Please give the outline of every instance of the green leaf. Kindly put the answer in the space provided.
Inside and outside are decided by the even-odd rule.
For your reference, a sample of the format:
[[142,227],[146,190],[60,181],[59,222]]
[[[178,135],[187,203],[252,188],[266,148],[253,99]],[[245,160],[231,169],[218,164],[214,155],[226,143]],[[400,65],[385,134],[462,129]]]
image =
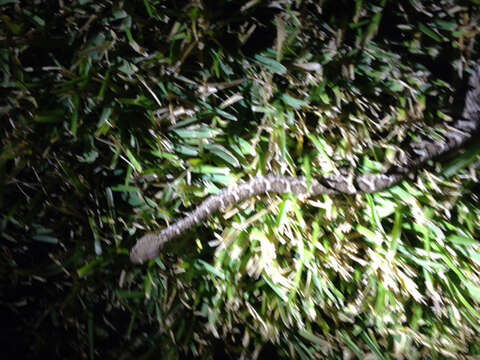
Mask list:
[[63,121],[65,118],[65,111],[62,109],[55,109],[57,110],[46,111],[37,113],[34,117],[34,121],[36,122],[43,123],[57,123]]
[[209,139],[214,137],[218,134],[218,130],[213,129],[203,126],[198,126],[196,125],[191,127],[182,129],[174,129],[173,132],[176,133],[179,137],[183,138],[204,139]]
[[204,146],[204,148],[209,151],[221,158],[225,161],[231,165],[235,167],[239,167],[241,165],[240,164],[236,157],[229,151],[224,147],[222,145],[216,144],[208,144]]
[[480,287],[470,281],[465,281],[464,283],[470,294],[477,302],[480,302]]
[[381,239],[376,233],[368,229],[361,225],[357,225],[357,227],[356,228],[359,233],[363,235],[370,241],[374,244],[379,244],[379,240]]
[[97,257],[97,258],[93,260],[76,271],[79,277],[84,277],[90,274],[94,271],[95,267],[104,262],[102,257]]
[[324,346],[325,344],[325,340],[320,337],[317,336],[310,332],[309,331],[300,329],[299,331],[299,335],[300,335],[314,344],[321,345],[319,346]]
[[223,280],[225,280],[225,274],[220,270],[214,267],[208,263],[200,259],[198,259],[197,262],[198,263],[202,265],[205,270],[217,277]]
[[78,124],[79,110],[80,98],[78,95],[74,95],[73,98],[73,110],[71,124],[71,131],[72,131],[74,138],[77,134]]
[[442,41],[442,38],[435,32],[428,27],[420,23],[419,26],[420,31],[422,32],[431,38],[438,42]]
[[383,355],[375,341],[367,332],[368,331],[362,331],[361,334],[362,339],[364,340],[367,345],[371,348],[373,352],[377,355],[378,359],[383,360],[387,360]]
[[115,186],[111,187],[111,190],[117,192],[138,192],[141,190],[138,188],[133,186],[125,185],[117,185],[119,186]]
[[394,252],[398,251],[397,250],[398,244],[398,240],[400,239],[402,231],[403,213],[402,208],[398,207],[395,212],[395,217],[394,226],[392,230],[391,239],[391,244],[390,249]]
[[350,350],[356,355],[358,359],[360,359],[364,358],[364,354],[360,348],[359,347],[344,330],[341,330],[340,333],[341,336],[347,345]]
[[32,239],[38,241],[53,244],[57,244],[58,242],[58,238],[52,236],[44,235],[36,235],[32,236]]
[[279,297],[284,303],[288,303],[288,299],[284,293],[265,275],[262,275],[262,278],[269,286]]
[[218,167],[207,165],[199,165],[192,168],[192,172],[206,174],[222,174],[226,175],[230,173],[230,168],[224,167]]
[[455,244],[470,246],[471,245],[479,245],[480,243],[479,241],[472,238],[453,234],[455,235],[450,235],[447,237],[447,241],[448,241]]
[[296,109],[299,109],[307,105],[308,105],[308,101],[295,98],[285,93],[285,94],[282,95],[282,99],[285,103],[286,104]]
[[450,163],[448,163],[443,173],[446,178],[448,178],[459,172],[462,169],[468,166],[475,161],[480,153],[480,146],[474,143],[468,147],[467,151],[466,151],[460,155],[455,157]]
[[141,165],[137,159],[134,156],[129,149],[127,149],[126,154],[130,161],[138,172],[142,172],[143,170]]
[[191,146],[184,145],[180,144],[176,144],[174,148],[177,153],[182,154],[188,156],[197,156],[199,153],[198,148]]
[[286,67],[277,61],[260,55],[256,55],[254,60],[256,60],[267,67],[271,72],[281,75],[285,74],[287,71]]

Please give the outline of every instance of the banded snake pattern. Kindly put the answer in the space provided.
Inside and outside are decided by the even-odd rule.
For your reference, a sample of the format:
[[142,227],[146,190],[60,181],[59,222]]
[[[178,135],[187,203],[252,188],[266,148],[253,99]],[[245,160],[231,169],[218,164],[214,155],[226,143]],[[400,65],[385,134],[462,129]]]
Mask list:
[[396,184],[430,160],[460,148],[473,139],[474,135],[478,133],[480,128],[480,65],[477,65],[469,81],[469,88],[467,92],[463,111],[460,117],[447,125],[447,130],[444,134],[444,141],[422,140],[410,143],[404,151],[397,164],[382,174],[362,174],[352,178],[341,176],[327,176],[323,178],[313,179],[308,183],[306,177],[297,177],[276,175],[272,174],[256,177],[244,183],[225,188],[220,193],[210,196],[189,214],[161,231],[147,234],[140,238],[130,252],[130,258],[133,263],[141,264],[158,256],[165,244],[203,221],[217,211],[225,209],[250,197],[267,193],[289,193],[309,197],[313,197],[323,194],[335,195],[340,194],[352,195],[357,194],[374,193],[388,188]]

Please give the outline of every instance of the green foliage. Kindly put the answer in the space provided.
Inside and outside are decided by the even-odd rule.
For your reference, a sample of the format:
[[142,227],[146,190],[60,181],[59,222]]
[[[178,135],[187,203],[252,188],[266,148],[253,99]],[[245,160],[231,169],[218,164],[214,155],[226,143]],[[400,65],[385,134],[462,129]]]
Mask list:
[[235,357],[257,358],[268,341],[283,358],[457,358],[480,353],[480,263],[479,143],[474,141],[470,148],[420,172],[416,178],[376,195],[325,197],[304,201],[291,196],[253,198],[211,219],[166,247],[164,254],[145,267],[132,266],[128,259],[129,249],[144,232],[165,227],[208,196],[233,183],[266,173],[302,174],[310,178],[345,171],[349,174],[380,172],[394,164],[405,142],[418,137],[440,137],[447,130],[442,124],[461,111],[466,76],[478,54],[477,1],[388,2],[384,1],[220,1],[129,1],[118,3],[81,0],[70,2],[0,2],[1,126],[0,182],[1,248],[1,302],[4,319],[17,319],[7,338],[12,346],[29,348],[30,357],[129,358],[211,357],[219,346]]

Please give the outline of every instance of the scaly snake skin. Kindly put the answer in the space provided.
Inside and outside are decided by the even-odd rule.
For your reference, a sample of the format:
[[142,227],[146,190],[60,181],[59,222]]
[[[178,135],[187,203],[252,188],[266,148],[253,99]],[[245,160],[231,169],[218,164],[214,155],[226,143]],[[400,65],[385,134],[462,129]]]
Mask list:
[[467,93],[462,117],[448,125],[442,142],[431,140],[422,140],[409,144],[398,164],[390,168],[387,172],[378,175],[370,174],[363,174],[351,179],[343,176],[331,176],[318,179],[312,179],[309,185],[304,177],[298,177],[271,175],[257,177],[245,183],[226,188],[216,195],[210,196],[189,214],[168,227],[159,232],[147,234],[140,238],[132,249],[130,255],[131,262],[140,264],[157,257],[166,243],[200,223],[218,210],[222,210],[253,196],[268,193],[291,193],[308,197],[312,197],[324,194],[334,195],[339,194],[361,194],[378,192],[394,185],[405,178],[408,174],[417,169],[430,160],[459,148],[472,139],[479,130],[480,126],[480,64],[476,68],[469,82],[470,88]]

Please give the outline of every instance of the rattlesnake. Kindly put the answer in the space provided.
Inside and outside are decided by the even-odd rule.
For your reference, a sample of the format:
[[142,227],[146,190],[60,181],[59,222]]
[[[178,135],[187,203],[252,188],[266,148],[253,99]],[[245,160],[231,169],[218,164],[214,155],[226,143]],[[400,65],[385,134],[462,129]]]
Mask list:
[[345,194],[374,193],[390,187],[404,179],[408,174],[422,166],[429,160],[464,146],[480,129],[480,65],[477,65],[470,79],[463,112],[461,117],[448,125],[445,133],[443,142],[432,140],[421,140],[408,145],[398,163],[381,175],[365,174],[352,178],[341,176],[329,176],[319,179],[312,179],[309,183],[305,177],[298,177],[275,175],[271,174],[254,178],[247,182],[226,188],[219,193],[209,197],[185,217],[157,233],[149,233],[140,238],[130,252],[130,258],[133,263],[143,263],[158,256],[160,251],[166,243],[200,223],[218,210],[222,210],[253,196],[268,193],[289,193],[309,197],[313,197],[322,194]]

